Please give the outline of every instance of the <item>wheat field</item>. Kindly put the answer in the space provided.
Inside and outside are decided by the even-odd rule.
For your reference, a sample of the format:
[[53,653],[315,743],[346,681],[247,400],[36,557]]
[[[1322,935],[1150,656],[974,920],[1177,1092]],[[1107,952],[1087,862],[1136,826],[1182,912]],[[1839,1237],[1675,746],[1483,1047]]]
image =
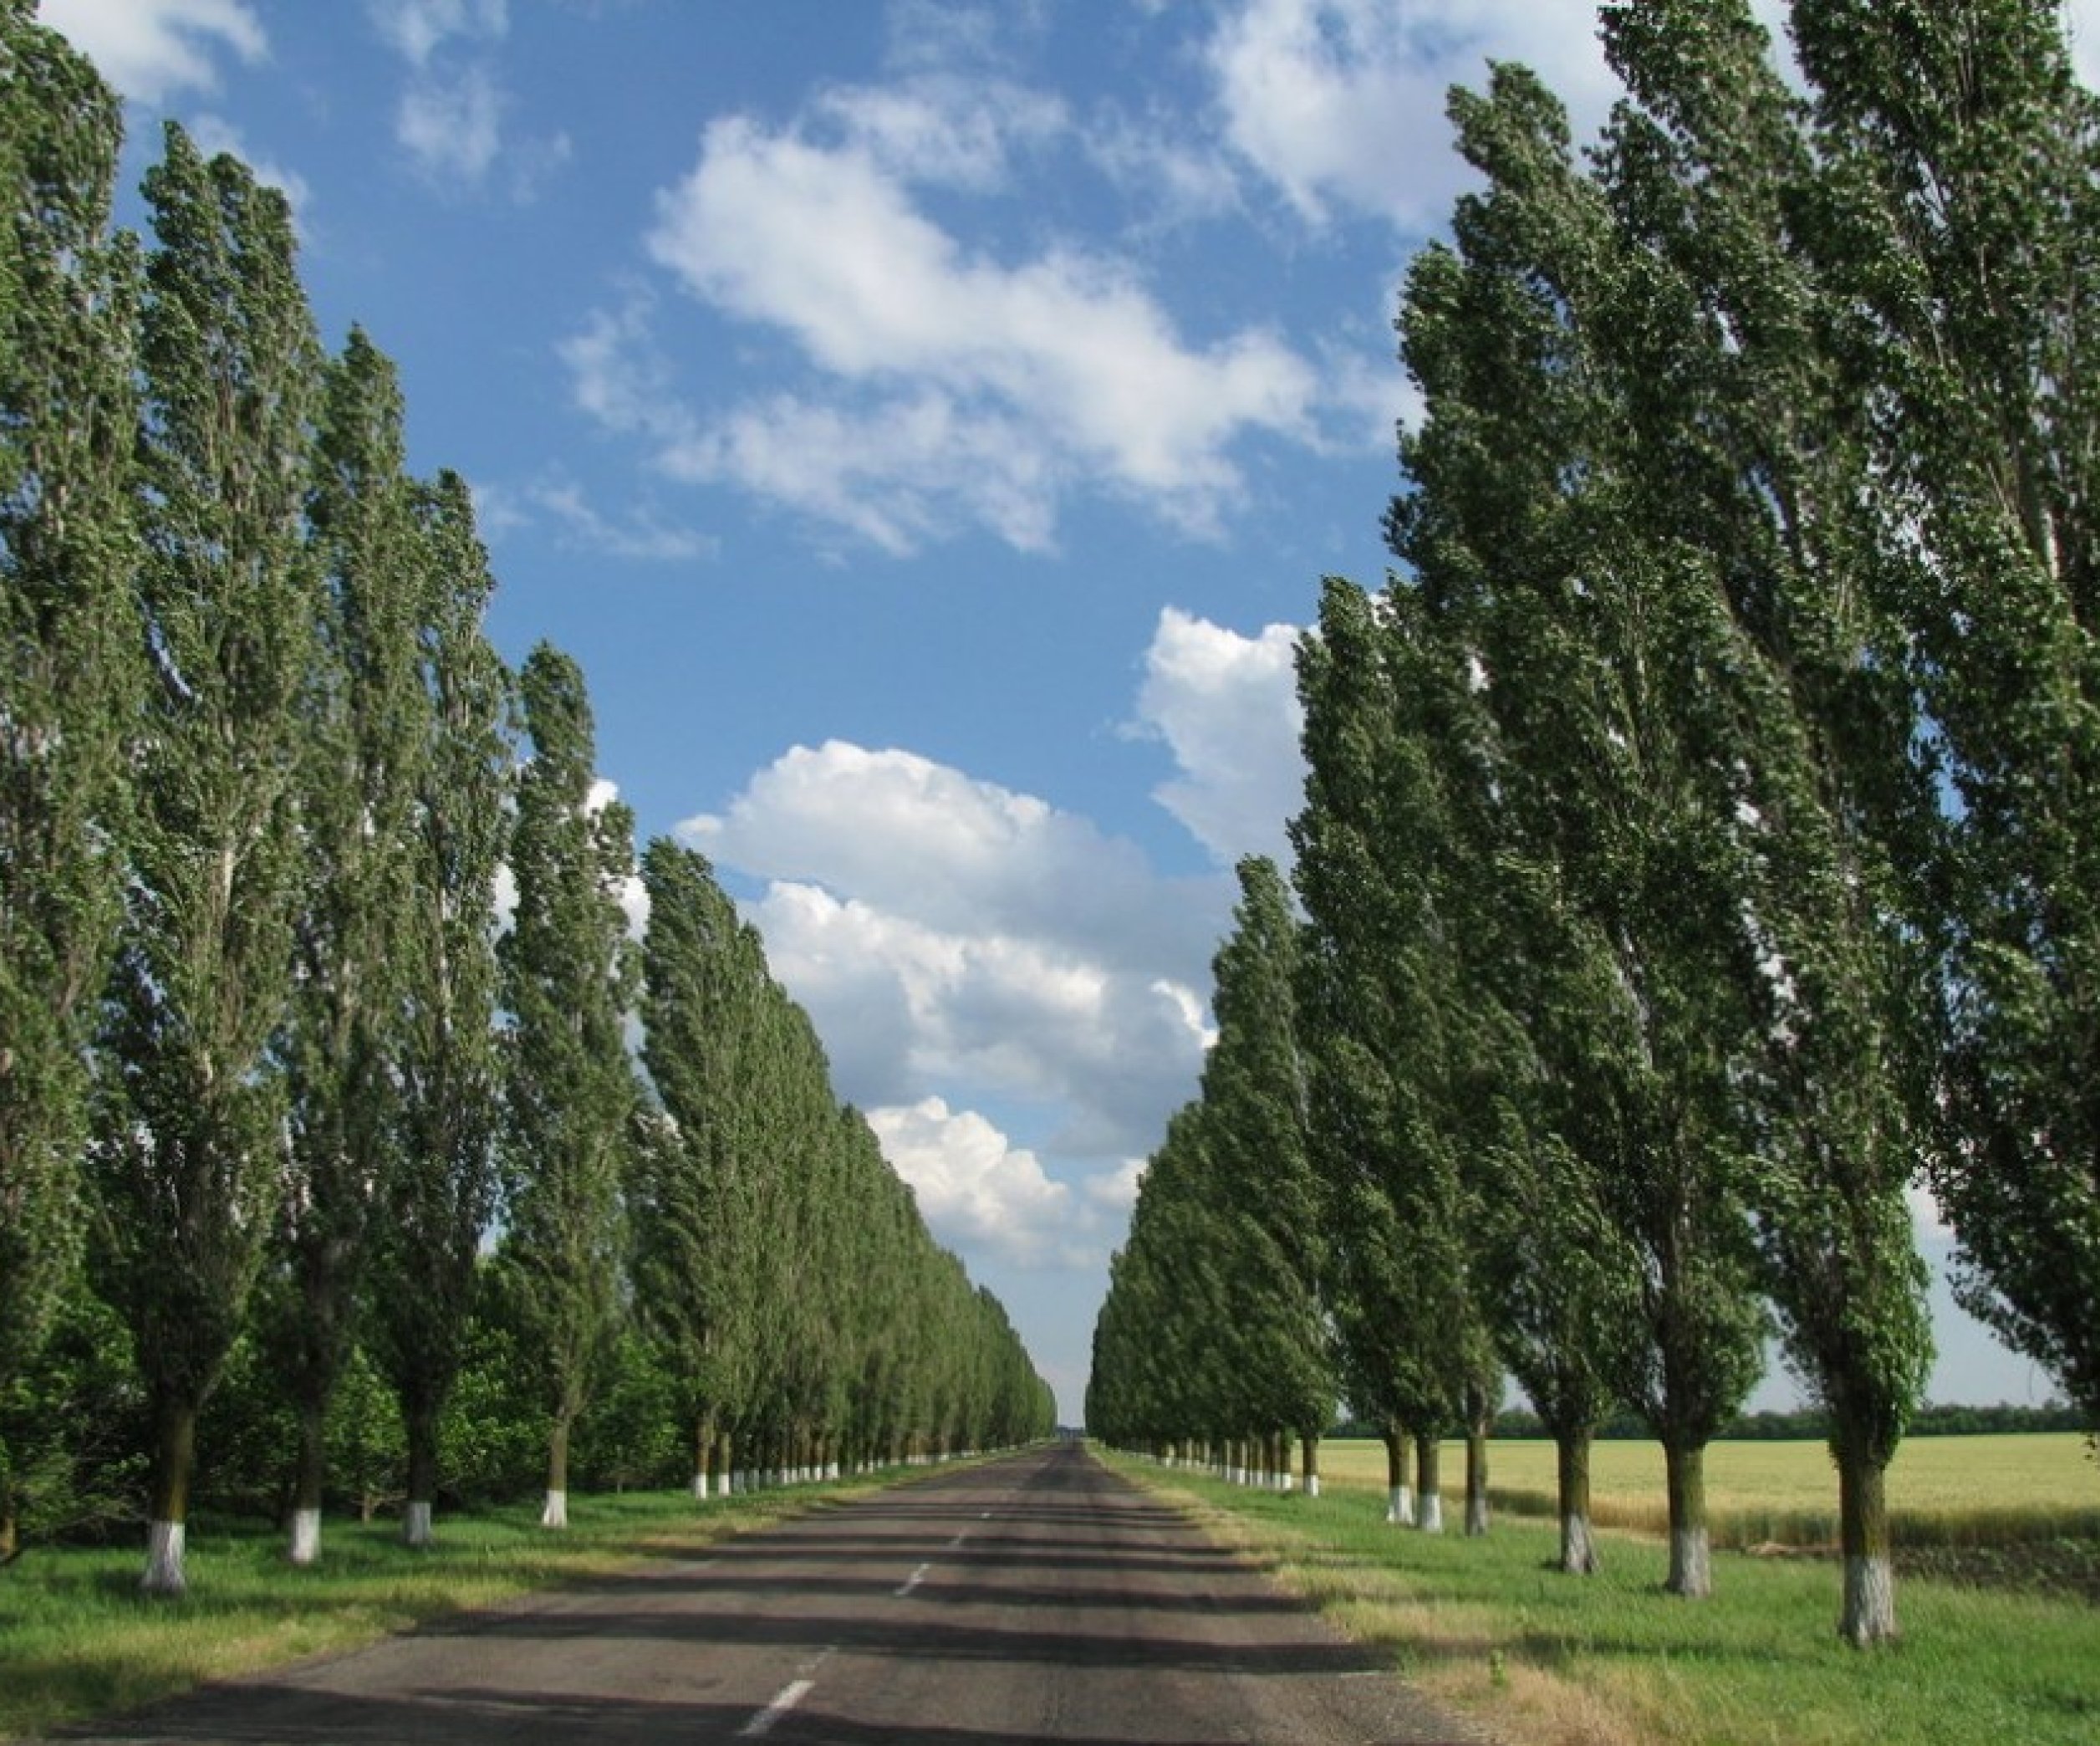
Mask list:
[[[2063,1535],[2100,1535],[2100,1468],[2086,1438],[2075,1433],[1920,1437],[1902,1445],[1890,1469],[1888,1488],[1894,1534],[1899,1544],[1982,1544]],[[1823,1545],[1837,1539],[1837,1478],[1828,1451],[1821,1442],[1715,1442],[1706,1452],[1707,1500],[1714,1537],[1721,1544]],[[1593,1513],[1598,1525],[1662,1533],[1667,1525],[1660,1445],[1649,1441],[1616,1440],[1595,1443],[1592,1460]],[[1496,1506],[1516,1513],[1551,1514],[1555,1498],[1555,1446],[1543,1439],[1496,1439],[1490,1444],[1490,1492]],[[1319,1463],[1325,1484],[1383,1490],[1386,1482],[1385,1450],[1375,1441],[1335,1441],[1322,1444]],[[1448,1498],[1464,1488],[1464,1445],[1445,1444],[1441,1474]]]

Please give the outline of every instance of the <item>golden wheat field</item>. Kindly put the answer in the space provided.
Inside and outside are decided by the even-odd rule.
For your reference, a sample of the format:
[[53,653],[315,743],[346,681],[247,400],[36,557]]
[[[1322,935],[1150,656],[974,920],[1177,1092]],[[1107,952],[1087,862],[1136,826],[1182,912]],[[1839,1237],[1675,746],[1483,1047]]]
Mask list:
[[[1898,1544],[1964,1544],[2100,1532],[2100,1468],[2086,1439],[2077,1433],[1919,1437],[1904,1443],[1890,1469],[1888,1490],[1894,1529]],[[1837,1475],[1827,1451],[1821,1442],[1716,1442],[1707,1451],[1708,1506],[1715,1539],[1722,1544],[1826,1544],[1837,1539]],[[1660,1533],[1666,1526],[1662,1453],[1653,1441],[1598,1441],[1592,1453],[1593,1511],[1598,1525]],[[1547,1440],[1497,1439],[1490,1445],[1490,1491],[1497,1507],[1521,1513],[1551,1514],[1555,1493],[1555,1447]],[[1383,1490],[1386,1482],[1385,1450],[1375,1441],[1337,1441],[1322,1445],[1320,1462],[1324,1483]],[[1464,1444],[1447,1443],[1441,1458],[1446,1496],[1463,1489]]]

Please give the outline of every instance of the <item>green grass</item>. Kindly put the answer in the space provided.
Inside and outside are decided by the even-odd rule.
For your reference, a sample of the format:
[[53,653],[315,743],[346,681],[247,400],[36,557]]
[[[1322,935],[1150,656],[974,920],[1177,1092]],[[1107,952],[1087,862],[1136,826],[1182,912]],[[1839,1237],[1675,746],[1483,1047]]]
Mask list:
[[1123,1470],[1195,1511],[1215,1534],[1241,1549],[1359,1638],[1380,1646],[1429,1692],[1519,1746],[1699,1742],[1723,1746],[1979,1742],[1989,1746],[2100,1740],[2100,1614],[2088,1602],[1919,1580],[1898,1585],[1901,1641],[1863,1654],[1837,1638],[1840,1574],[1832,1561],[1716,1555],[1713,1597],[1688,1603],[1661,1591],[1668,1558],[1660,1542],[1626,1533],[1603,1536],[1603,1571],[1583,1580],[1549,1569],[1558,1540],[1551,1524],[1505,1515],[1485,1539],[1424,1535],[1384,1524],[1382,1457],[1376,1484],[1336,1486],[1318,1499],[1262,1493],[1126,1463]]
[[[2076,1433],[1919,1437],[1902,1445],[1889,1473],[1893,1536],[1899,1546],[1995,1545],[2021,1540],[2100,1537],[2100,1473],[2086,1437]],[[1707,1452],[1706,1473],[1711,1534],[1717,1546],[1829,1546],[1838,1539],[1836,1473],[1825,1446],[1814,1442],[1716,1442]],[[1593,1515],[1600,1525],[1659,1534],[1667,1528],[1660,1446],[1648,1441],[1598,1442],[1593,1447]],[[1554,1446],[1547,1440],[1496,1439],[1490,1446],[1491,1498],[1499,1510],[1549,1517],[1556,1511]],[[1384,1493],[1387,1475],[1384,1447],[1376,1442],[1333,1441],[1321,1446],[1321,1467],[1326,1483]],[[1450,1442],[1443,1448],[1442,1471],[1447,1497],[1463,1492],[1464,1445]]]
[[186,1563],[190,1592],[179,1600],[150,1600],[138,1592],[144,1550],[32,1549],[0,1575],[0,1739],[32,1733],[167,1697],[211,1679],[230,1677],[319,1653],[339,1653],[447,1614],[493,1604],[531,1590],[612,1570],[650,1551],[691,1548],[878,1488],[879,1482],[859,1482],[696,1504],[683,1493],[575,1497],[566,1534],[539,1529],[537,1504],[438,1519],[436,1547],[418,1553],[399,1544],[397,1522],[329,1522],[319,1565],[301,1571],[284,1562],[283,1534],[249,1526],[192,1525]]

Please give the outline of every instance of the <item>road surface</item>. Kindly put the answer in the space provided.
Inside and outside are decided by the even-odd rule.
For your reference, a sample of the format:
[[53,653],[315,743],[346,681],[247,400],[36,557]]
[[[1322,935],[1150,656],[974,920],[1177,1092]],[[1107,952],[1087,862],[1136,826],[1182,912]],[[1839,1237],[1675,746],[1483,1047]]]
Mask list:
[[1231,1741],[1309,1746],[1462,1740],[1471,1737],[1305,1610],[1075,1446],[1063,1445],[917,1482],[772,1529],[387,1640],[358,1652],[208,1688],[66,1737],[112,1742],[428,1743],[438,1746],[765,1741],[933,1746],[1092,1743],[1092,1746],[1214,1746]]

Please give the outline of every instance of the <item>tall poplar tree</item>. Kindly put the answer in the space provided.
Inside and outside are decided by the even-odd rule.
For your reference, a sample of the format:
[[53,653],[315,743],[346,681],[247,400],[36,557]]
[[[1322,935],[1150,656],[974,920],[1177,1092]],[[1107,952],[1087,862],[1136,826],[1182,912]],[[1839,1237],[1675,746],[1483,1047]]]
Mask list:
[[1924,1141],[1933,981],[1904,904],[1906,871],[1927,861],[1935,796],[1913,754],[1914,704],[1904,671],[1909,633],[1878,587],[1872,406],[1844,363],[1843,306],[1815,258],[1832,201],[1795,99],[1747,5],[1654,0],[1605,10],[1606,49],[1631,94],[1614,115],[1600,164],[1625,251],[1615,319],[1598,323],[1622,388],[1630,508],[1640,539],[1664,553],[1717,603],[1728,656],[1712,672],[1735,717],[1728,760],[1749,1013],[1736,1084],[1756,1165],[1746,1186],[1787,1362],[1828,1414],[1839,1482],[1845,1637],[1863,1646],[1896,1634],[1884,1473],[1925,1386],[1932,1354],[1924,1284],[1906,1191]]
[[497,1203],[496,1145],[503,1106],[497,1039],[497,878],[507,839],[511,770],[512,682],[484,631],[484,613],[494,585],[476,528],[471,493],[458,474],[446,472],[414,491],[422,729],[428,739],[415,763],[418,789],[409,821],[410,865],[397,942],[399,1010],[394,1049],[395,1136],[381,1181],[370,1324],[374,1347],[398,1397],[408,1444],[403,1538],[412,1547],[429,1544],[439,1478],[439,1423],[461,1366],[479,1274],[476,1258]]
[[637,978],[621,893],[633,870],[632,813],[617,800],[595,804],[594,731],[583,675],[573,659],[543,642],[529,655],[518,679],[530,757],[519,776],[510,859],[517,894],[512,926],[499,943],[503,1006],[508,1016],[504,1158],[506,1229],[500,1254],[510,1308],[549,1422],[545,1527],[567,1526],[568,1438],[617,1327],[623,1243],[620,1192],[636,1085],[623,1029]]
[[355,329],[325,374],[308,517],[323,590],[314,670],[308,696],[301,805],[305,871],[297,933],[298,973],[282,1048],[289,1095],[289,1161],[278,1218],[283,1276],[274,1283],[270,1343],[285,1364],[298,1436],[289,1552],[293,1565],[311,1565],[319,1555],[327,1412],[351,1346],[371,1229],[399,1132],[394,1110],[412,874],[410,825],[429,740],[420,663],[422,558],[404,459],[401,401],[392,364]]
[[760,1116],[750,1100],[766,1083],[767,1009],[775,997],[757,935],[742,922],[701,855],[660,837],[648,844],[641,865],[650,906],[644,945],[644,1060],[668,1122],[637,1155],[631,1200],[637,1310],[680,1383],[691,1418],[695,1497],[705,1498],[720,1471],[717,1438],[749,1395],[767,1161],[757,1145]]
[[283,1086],[268,1054],[289,996],[301,872],[298,809],[307,684],[320,600],[303,528],[320,357],[295,264],[288,202],[229,156],[205,161],[178,126],[168,126],[165,157],[145,181],[157,243],[148,258],[141,336],[145,559],[139,578],[151,668],[146,708],[135,733],[126,908],[104,1039],[107,1097],[91,1164],[99,1197],[100,1286],[129,1320],[150,1402],[154,1437],[148,1590],[180,1592],[196,1419],[242,1321],[284,1169]]
[[1253,1391],[1254,1430],[1287,1432],[1302,1440],[1307,1488],[1318,1494],[1318,1441],[1332,1421],[1338,1396],[1323,1293],[1329,1224],[1307,1146],[1308,1092],[1297,1032],[1298,928],[1281,874],[1266,858],[1247,857],[1236,868],[1241,893],[1232,931],[1212,962],[1217,1035],[1201,1075],[1212,1192],[1230,1228],[1240,1339],[1247,1356],[1241,1376]]
[[1526,806],[1563,896],[1608,957],[1603,975],[1585,975],[1588,1113],[1603,1204],[1640,1258],[1642,1344],[1617,1386],[1644,1414],[1664,1446],[1672,1522],[1671,1590],[1700,1595],[1711,1583],[1704,1509],[1703,1451],[1757,1379],[1763,1329],[1745,1195],[1750,1160],[1735,1091],[1756,972],[1736,876],[1734,693],[1729,626],[1701,577],[1640,536],[1603,343],[1619,257],[1610,211],[1597,186],[1575,167],[1563,109],[1529,73],[1501,66],[1486,95],[1454,94],[1460,150],[1488,182],[1454,214],[1455,246],[1427,248],[1411,268],[1402,317],[1403,354],[1430,410],[1401,446],[1408,490],[1394,500],[1388,533],[1432,599],[1462,613],[1499,747],[1498,776]]
[[1888,8],[1856,0],[1796,0],[1792,22],[1832,187],[1822,259],[1850,313],[1846,357],[1871,405],[1877,563],[1861,572],[1911,631],[1906,668],[1950,799],[1945,827],[1915,909],[1937,947],[1944,1059],[1929,1172],[1964,1258],[1956,1292],[2011,1345],[2043,1366],[2100,1427],[2100,457],[2092,436],[2100,413],[2100,99],[2077,82],[2059,7],[2047,0],[1969,0]]
[[[29,0],[0,4],[0,1389],[37,1353],[61,1292],[77,1266],[83,1206],[78,1161],[89,1131],[87,1048],[115,937],[121,865],[124,738],[138,702],[137,626],[130,590],[139,557],[130,482],[135,417],[130,372],[135,350],[136,252],[108,227],[121,130],[120,103],[83,58],[35,22]],[[0,1445],[0,1562],[15,1551],[14,1491],[7,1449]]]

